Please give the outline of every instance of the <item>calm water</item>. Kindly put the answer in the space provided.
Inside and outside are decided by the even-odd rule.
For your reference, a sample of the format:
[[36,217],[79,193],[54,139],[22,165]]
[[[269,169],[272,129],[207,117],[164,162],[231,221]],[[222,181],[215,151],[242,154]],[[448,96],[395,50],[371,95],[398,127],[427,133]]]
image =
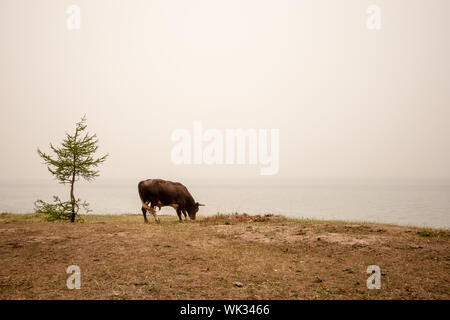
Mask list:
[[[199,185],[189,185],[189,189],[196,200],[208,205],[200,209],[199,215],[211,215],[217,213],[235,213],[262,214],[269,213],[280,214],[291,217],[381,222],[408,225],[450,228],[450,185],[424,185],[420,186],[352,185],[332,185],[270,186],[266,187],[230,185],[223,186]],[[94,213],[105,213],[109,214],[130,213],[140,214],[140,205],[136,183],[96,183],[78,185],[77,196],[88,200]],[[53,183],[37,184],[4,184],[0,185],[0,212],[24,213],[33,211],[33,203],[36,199],[51,200],[53,194],[66,197],[67,188]],[[173,208],[163,208],[161,213],[175,215]]]

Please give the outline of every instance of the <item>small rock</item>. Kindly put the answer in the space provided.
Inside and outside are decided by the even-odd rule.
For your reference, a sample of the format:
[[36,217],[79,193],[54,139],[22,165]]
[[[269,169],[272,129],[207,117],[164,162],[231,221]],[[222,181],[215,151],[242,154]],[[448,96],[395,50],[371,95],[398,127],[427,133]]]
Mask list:
[[243,287],[243,284],[240,282],[234,282],[234,285],[237,287]]
[[315,282],[320,283],[324,281],[319,277],[317,276],[315,280]]

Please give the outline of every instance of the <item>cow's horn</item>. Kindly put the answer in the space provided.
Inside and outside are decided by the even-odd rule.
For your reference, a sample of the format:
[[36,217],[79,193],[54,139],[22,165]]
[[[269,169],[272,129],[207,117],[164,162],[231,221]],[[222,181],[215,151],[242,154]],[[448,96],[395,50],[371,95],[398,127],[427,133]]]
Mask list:
[[200,204],[199,202],[198,206],[205,206],[205,204]]

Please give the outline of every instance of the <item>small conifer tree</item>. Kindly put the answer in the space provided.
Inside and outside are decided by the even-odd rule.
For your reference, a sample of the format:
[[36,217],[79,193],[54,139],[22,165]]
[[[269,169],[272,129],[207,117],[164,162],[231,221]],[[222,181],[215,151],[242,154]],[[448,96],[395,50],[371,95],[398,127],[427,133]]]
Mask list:
[[72,135],[66,132],[66,136],[60,147],[55,147],[50,143],[50,147],[54,154],[54,156],[45,153],[38,149],[38,154],[43,160],[49,170],[61,184],[70,184],[70,201],[63,202],[56,196],[54,196],[54,203],[52,204],[39,200],[35,202],[35,209],[36,213],[47,214],[47,220],[69,220],[74,223],[77,218],[77,214],[81,206],[88,212],[88,203],[75,198],[74,191],[75,182],[82,178],[88,181],[95,179],[99,174],[97,167],[105,161],[108,155],[107,154],[99,158],[93,158],[98,148],[98,140],[96,134],[90,135],[87,131],[85,134],[86,126],[87,128],[85,115],[80,122],[76,123],[75,133]]

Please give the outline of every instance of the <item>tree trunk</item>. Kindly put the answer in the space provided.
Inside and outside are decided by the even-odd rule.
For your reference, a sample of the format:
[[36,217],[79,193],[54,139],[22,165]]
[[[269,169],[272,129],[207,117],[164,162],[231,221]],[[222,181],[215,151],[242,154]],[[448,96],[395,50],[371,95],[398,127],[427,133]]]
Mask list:
[[[72,213],[71,217],[71,221],[72,223],[75,222],[75,214],[76,216],[75,207],[74,187],[76,171],[77,168],[76,165],[76,153],[74,150],[73,161],[73,170],[71,184],[71,195],[70,193],[71,199]],[[78,129],[77,129],[74,136],[74,140],[76,143],[78,134]]]
[[71,198],[72,211],[71,220],[72,223],[75,222],[75,203],[74,190],[75,174],[75,170],[72,177],[71,186],[71,190],[70,194]]

